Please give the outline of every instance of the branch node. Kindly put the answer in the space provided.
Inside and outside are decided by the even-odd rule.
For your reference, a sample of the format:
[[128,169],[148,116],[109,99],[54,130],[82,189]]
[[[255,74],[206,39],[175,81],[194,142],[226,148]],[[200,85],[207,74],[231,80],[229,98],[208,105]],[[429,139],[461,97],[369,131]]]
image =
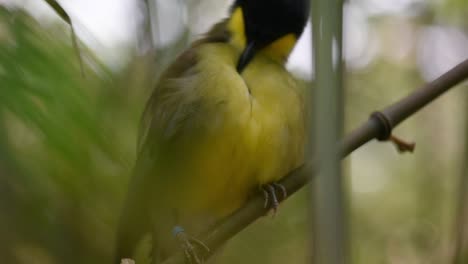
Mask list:
[[415,148],[415,143],[406,141],[397,137],[392,134],[393,126],[389,118],[381,112],[377,111],[371,114],[370,119],[376,120],[379,126],[378,131],[378,135],[375,137],[380,141],[389,141],[393,143],[396,147],[399,153],[409,152],[413,152]]
[[390,139],[392,135],[393,126],[392,125],[388,117],[381,112],[377,111],[376,111],[371,114],[370,119],[373,119],[377,121],[379,125],[379,134],[375,137],[380,141],[386,141]]

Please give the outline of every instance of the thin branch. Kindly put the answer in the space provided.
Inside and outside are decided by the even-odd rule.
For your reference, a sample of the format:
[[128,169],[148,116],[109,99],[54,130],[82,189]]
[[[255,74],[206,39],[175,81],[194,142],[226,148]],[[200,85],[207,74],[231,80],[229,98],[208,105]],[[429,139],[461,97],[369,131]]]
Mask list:
[[45,0],[49,6],[53,9],[58,16],[68,24],[70,25],[71,30],[71,34],[72,44],[78,58],[81,72],[81,73],[84,78],[84,67],[82,58],[78,43],[77,38],[75,31],[74,26],[70,17],[63,7],[56,1],[54,0]]
[[349,262],[348,225],[348,213],[344,180],[342,176],[342,169],[337,142],[343,137],[344,102],[343,97],[343,75],[344,63],[342,59],[343,49],[342,27],[343,13],[343,0],[316,0],[311,2],[310,9],[312,21],[312,32],[314,65],[319,65],[315,71],[315,88],[310,101],[313,107],[313,116],[312,120],[314,129],[309,131],[309,137],[312,144],[308,144],[309,149],[306,153],[316,156],[320,171],[310,188],[309,201],[309,218],[311,225],[309,232],[310,242],[308,246],[310,254],[310,263],[344,264]]
[[[467,203],[468,199],[468,115],[465,115],[465,129],[464,133],[465,137],[462,162],[461,167],[456,195],[457,206],[455,219],[454,224],[455,237],[454,246],[454,253],[452,261],[453,264],[460,264],[468,262],[468,238],[467,240],[468,230],[467,220],[468,214],[468,207]],[[468,91],[463,96],[465,96],[465,108],[468,112]]]
[[[441,76],[437,79],[425,85],[406,97],[381,111],[373,113],[368,121],[363,124],[346,137],[340,143],[340,156],[343,158],[373,139],[377,139],[383,141],[390,139],[393,128],[409,117],[417,112],[448,90],[468,78],[468,59],[467,59]],[[201,237],[210,250],[208,254],[205,258],[212,254],[227,241],[262,216],[268,213],[263,204],[263,196],[258,194],[250,200],[241,208],[216,227]],[[289,173],[280,183],[284,185],[290,195],[294,193],[306,185],[316,171],[316,161],[312,161]],[[184,263],[184,256],[181,252],[177,252],[164,262],[164,264],[177,264]]]

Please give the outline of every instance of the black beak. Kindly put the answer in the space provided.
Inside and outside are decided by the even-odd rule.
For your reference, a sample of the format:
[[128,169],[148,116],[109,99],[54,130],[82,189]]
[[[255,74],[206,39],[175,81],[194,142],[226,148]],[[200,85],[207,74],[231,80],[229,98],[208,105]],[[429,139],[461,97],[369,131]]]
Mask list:
[[252,42],[248,43],[246,47],[240,56],[238,61],[237,68],[236,68],[238,73],[240,74],[250,62],[254,56],[256,52],[256,44],[253,40]]

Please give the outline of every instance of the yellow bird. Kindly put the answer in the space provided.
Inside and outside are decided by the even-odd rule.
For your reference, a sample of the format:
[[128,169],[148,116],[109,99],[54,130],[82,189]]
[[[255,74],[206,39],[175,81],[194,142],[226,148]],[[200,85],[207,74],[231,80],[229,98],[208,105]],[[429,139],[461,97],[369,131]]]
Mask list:
[[[306,93],[285,67],[285,62],[303,31],[308,18],[309,0],[236,0],[231,8],[229,17],[217,24],[201,39],[195,42],[175,60],[158,81],[143,113],[138,155],[118,229],[116,262],[123,258],[131,258],[135,247],[145,234],[152,233],[154,263],[162,262],[180,241],[176,238],[185,238],[185,250],[189,251],[190,235],[198,235],[242,206],[253,192],[263,188],[270,197],[271,206],[276,208],[275,182],[303,163],[306,140]],[[186,252],[188,257],[197,260],[195,252]]]

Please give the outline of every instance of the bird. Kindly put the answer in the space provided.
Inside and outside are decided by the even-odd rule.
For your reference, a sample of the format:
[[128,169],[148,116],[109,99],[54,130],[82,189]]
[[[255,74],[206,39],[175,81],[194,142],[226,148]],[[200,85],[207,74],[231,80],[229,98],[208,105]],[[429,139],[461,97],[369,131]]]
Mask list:
[[192,248],[203,248],[203,243],[195,238],[243,206],[250,196],[260,191],[264,193],[266,201],[276,210],[278,202],[277,193],[287,194],[277,182],[289,172],[304,164],[305,147],[307,143],[307,90],[285,67],[288,58],[303,32],[308,19],[310,0],[235,0],[231,5],[227,17],[214,25],[207,33],[184,50],[161,75],[143,111],[138,139],[137,156],[117,229],[115,264],[122,259],[132,257],[138,244],[146,234],[151,236],[153,263],[161,263],[176,249],[181,246],[189,261],[197,263],[204,262]]

